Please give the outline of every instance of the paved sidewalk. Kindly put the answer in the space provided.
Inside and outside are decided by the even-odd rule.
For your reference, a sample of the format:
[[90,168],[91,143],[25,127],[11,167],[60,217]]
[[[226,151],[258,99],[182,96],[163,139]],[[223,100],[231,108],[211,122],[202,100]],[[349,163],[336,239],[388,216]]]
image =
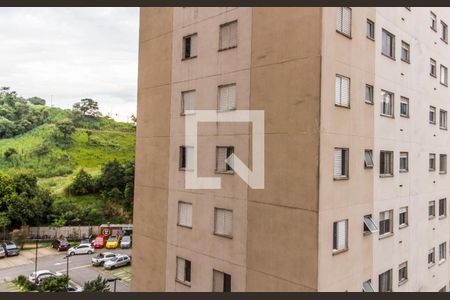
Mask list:
[[[9,257],[5,257],[0,259],[0,269],[8,268],[22,265],[32,263],[34,260],[35,255],[35,251],[33,248],[32,250],[28,250],[22,251],[20,252],[19,256]],[[38,251],[38,257],[41,257],[50,255],[54,255],[58,253],[55,249],[51,248],[39,248]]]

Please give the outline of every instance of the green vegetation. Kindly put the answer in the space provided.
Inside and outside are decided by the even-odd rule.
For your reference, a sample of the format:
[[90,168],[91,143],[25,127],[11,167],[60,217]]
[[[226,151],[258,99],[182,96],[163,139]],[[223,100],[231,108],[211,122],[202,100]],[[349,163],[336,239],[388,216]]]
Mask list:
[[85,282],[83,290],[83,292],[109,292],[110,290],[109,284],[107,280],[98,275],[98,277],[94,280]]
[[[98,103],[91,99],[83,99],[74,105],[73,109],[63,109],[45,106],[45,100],[37,97],[24,99],[8,88],[0,88],[0,212],[0,226],[17,228],[21,225],[96,225],[103,222],[130,222],[133,193],[135,134],[135,128],[133,124],[117,122],[108,117],[103,117],[98,110]],[[26,194],[21,191],[22,184],[27,184]]]

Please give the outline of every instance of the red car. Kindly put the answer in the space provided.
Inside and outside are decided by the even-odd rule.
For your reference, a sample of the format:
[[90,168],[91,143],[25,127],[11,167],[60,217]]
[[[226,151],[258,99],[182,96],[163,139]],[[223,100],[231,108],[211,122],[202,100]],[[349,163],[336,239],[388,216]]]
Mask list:
[[107,237],[103,235],[98,235],[92,243],[92,246],[95,248],[103,248],[106,244],[108,237]]

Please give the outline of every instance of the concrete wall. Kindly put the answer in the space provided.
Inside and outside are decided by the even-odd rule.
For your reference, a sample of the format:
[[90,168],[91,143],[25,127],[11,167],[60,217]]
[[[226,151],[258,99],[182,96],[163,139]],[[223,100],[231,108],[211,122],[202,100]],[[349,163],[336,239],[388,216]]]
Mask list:
[[47,236],[49,238],[59,238],[61,237],[68,238],[72,237],[85,238],[89,237],[91,235],[95,235],[99,234],[99,226],[74,226],[54,227],[42,226],[40,227],[29,227],[27,229],[29,237],[35,238],[36,237],[43,238]]

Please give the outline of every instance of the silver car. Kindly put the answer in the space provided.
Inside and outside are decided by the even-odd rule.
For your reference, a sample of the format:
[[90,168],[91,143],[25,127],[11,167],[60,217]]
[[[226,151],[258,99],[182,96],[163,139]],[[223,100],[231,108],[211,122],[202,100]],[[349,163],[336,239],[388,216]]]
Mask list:
[[6,256],[6,253],[3,247],[0,247],[0,258],[2,258]]
[[132,244],[131,236],[130,236],[126,235],[128,236],[123,236],[120,243],[120,248],[130,248]]
[[122,254],[120,254],[110,260],[105,262],[104,264],[104,268],[107,269],[111,269],[120,267],[125,266],[131,264],[131,257],[128,255]]
[[95,266],[103,266],[105,262],[106,262],[116,257],[116,254],[111,252],[102,252],[104,253],[100,253],[94,257],[91,258],[92,265]]

